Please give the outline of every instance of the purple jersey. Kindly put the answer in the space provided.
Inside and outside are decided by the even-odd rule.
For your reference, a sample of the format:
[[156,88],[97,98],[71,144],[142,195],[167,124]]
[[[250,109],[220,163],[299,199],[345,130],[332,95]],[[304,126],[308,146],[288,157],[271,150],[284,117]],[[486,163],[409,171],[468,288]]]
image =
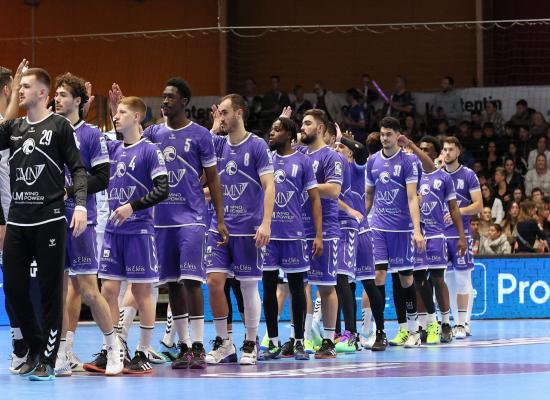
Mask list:
[[366,210],[365,198],[366,174],[366,165],[359,165],[354,162],[351,165],[351,186],[350,195],[353,203],[349,205],[364,216],[359,228],[360,233],[367,231],[369,229],[369,225]]
[[[224,194],[224,215],[226,225],[231,235],[253,235],[262,222],[264,198],[263,188],[260,180],[260,176],[274,172],[270,153],[264,140],[250,132],[243,141],[234,145],[230,143],[227,136],[212,136],[218,157],[218,169]],[[217,219],[214,212],[210,229],[217,232]]]
[[307,156],[297,151],[290,155],[284,156],[273,153],[273,167],[275,171],[274,175],[276,195],[271,227],[271,239],[304,239],[304,227],[302,213],[302,196],[303,192],[317,187],[317,182],[314,175],[311,162]]
[[[154,186],[153,179],[162,175],[167,175],[164,159],[162,153],[157,146],[144,138],[132,145],[126,147],[121,140],[108,142],[109,153],[111,161],[110,178],[108,189],[109,207],[111,213],[119,207],[140,199],[152,191]],[[121,225],[116,227],[109,220],[106,226],[106,232],[121,234],[155,234],[152,216],[153,212],[152,207],[135,212]]]
[[420,181],[419,193],[421,197],[420,202],[420,221],[423,223],[424,233],[427,238],[435,236],[441,236],[444,232],[446,225],[444,221],[444,216],[449,212],[448,201],[456,199],[456,196],[452,179],[448,173],[443,170],[439,169],[429,173],[423,172]]
[[[472,202],[471,192],[472,193],[481,191],[479,181],[473,170],[461,165],[457,170],[449,173],[453,181],[456,195],[457,204],[459,208],[463,208],[469,206]],[[455,238],[459,237],[458,232],[453,223],[446,226],[445,235],[446,237]],[[467,236],[471,235],[470,226],[471,215],[462,215],[465,235]]]
[[170,190],[169,197],[155,207],[154,219],[155,227],[175,227],[189,225],[200,225],[207,226],[205,221],[206,207],[203,189],[200,179],[204,168],[215,166],[217,162],[214,150],[211,133],[205,128],[190,121],[186,127],[176,130],[172,129],[165,124],[149,126],[144,132],[144,136],[159,147],[163,154],[166,165]]
[[419,176],[419,170],[416,156],[400,150],[391,157],[384,157],[382,150],[369,158],[367,164],[367,170],[366,185],[374,188],[374,198],[372,210],[372,221],[371,228],[376,230],[396,232],[413,231],[413,225],[409,210],[406,185],[411,183],[418,184]]
[[[339,199],[346,203],[349,207],[354,208],[352,192],[351,175],[351,170],[353,166],[342,153],[338,153],[341,159],[342,163],[344,167],[341,192],[340,191]],[[354,218],[350,216],[343,210],[339,209],[339,213],[338,216],[341,228],[358,228],[358,221]]]
[[[310,158],[312,164],[316,179],[319,184],[326,183],[336,183],[342,186],[344,171],[344,165],[338,153],[327,146],[325,146],[315,151],[311,152],[305,147],[297,145],[296,149],[307,154]],[[323,226],[323,239],[335,239],[340,237],[340,227],[338,219],[338,199],[331,199],[321,198]],[[311,201],[305,192],[304,197],[305,200],[303,209],[304,219],[303,217],[307,238],[315,238],[316,233],[313,223],[311,205]]]
[[[83,163],[88,173],[97,165],[109,162],[109,156],[106,141],[101,131],[95,126],[88,124],[84,121],[80,121],[74,128],[78,145]],[[87,196],[87,202],[86,206],[87,212],[87,220],[89,225],[97,225],[97,219],[96,198],[94,193]],[[67,221],[71,221],[75,206],[75,198],[69,198],[65,201]],[[65,186],[69,187],[73,185],[71,174],[65,166]]]

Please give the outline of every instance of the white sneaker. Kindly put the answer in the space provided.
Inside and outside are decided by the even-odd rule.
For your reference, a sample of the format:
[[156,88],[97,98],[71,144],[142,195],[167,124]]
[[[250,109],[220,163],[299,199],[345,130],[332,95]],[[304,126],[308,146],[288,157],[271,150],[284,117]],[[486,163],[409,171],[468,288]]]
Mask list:
[[85,372],[84,367],[83,369],[83,364],[73,351],[67,351],[67,356],[70,362],[72,371],[75,372]]
[[257,361],[257,350],[255,342],[249,340],[245,340],[241,349],[242,353],[239,363],[242,365],[255,365]]
[[117,335],[114,345],[106,347],[107,353],[107,363],[105,371],[105,375],[110,376],[114,376],[119,374],[123,371],[124,365],[125,349]]
[[149,362],[153,364],[164,364],[166,361],[164,357],[160,354],[158,353],[150,346],[147,351],[148,355]]
[[455,338],[460,340],[465,339],[467,335],[466,332],[465,327],[461,325],[457,325],[456,327]]
[[470,324],[469,323],[465,323],[464,327],[466,335],[467,336],[469,337],[472,336]]
[[14,353],[11,354],[11,361],[9,369],[10,372],[14,374],[19,374],[19,369],[24,365],[27,360],[28,352],[23,357],[19,357]]
[[408,334],[408,338],[404,345],[405,348],[415,348],[420,346],[421,345],[421,341],[420,332],[413,332],[409,331]]
[[374,332],[370,332],[366,337],[362,333],[360,336],[360,345],[365,349],[371,349],[376,339],[376,336]]
[[213,348],[206,356],[205,361],[209,364],[229,363],[237,361],[237,354],[236,349],[230,339],[225,339],[225,340],[220,337],[216,337],[213,343]]
[[67,377],[72,375],[72,371],[70,361],[67,355],[68,354],[58,354],[56,360],[54,371],[56,377]]

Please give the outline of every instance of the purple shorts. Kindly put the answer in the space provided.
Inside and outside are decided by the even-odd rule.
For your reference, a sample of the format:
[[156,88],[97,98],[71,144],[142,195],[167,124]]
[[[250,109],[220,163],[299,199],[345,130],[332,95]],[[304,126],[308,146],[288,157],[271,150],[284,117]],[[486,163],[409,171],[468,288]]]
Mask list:
[[414,249],[412,241],[413,232],[392,232],[376,230],[372,229],[372,235],[373,249],[375,265],[384,264],[388,264],[388,272],[396,272],[413,269],[414,265]]
[[467,245],[467,249],[466,253],[462,258],[459,254],[458,245],[458,238],[448,238],[446,239],[448,254],[448,262],[447,269],[448,271],[457,270],[474,270],[473,243],[473,238],[469,236],[466,237]]
[[102,279],[113,280],[126,280],[131,283],[157,283],[159,276],[159,269],[156,254],[156,250],[155,239],[153,235],[141,234],[130,234],[128,235],[105,232],[103,245],[100,258],[98,277]]
[[[310,269],[308,272],[308,282],[311,284],[318,285],[335,286],[337,281],[338,264],[341,259],[340,253],[339,239],[330,239],[328,240],[323,240],[323,252],[321,256],[317,258],[310,258]],[[307,254],[312,254],[312,249],[313,239],[307,239]]]
[[96,243],[96,234],[94,225],[88,225],[85,231],[77,238],[72,236],[72,230],[68,230],[67,235],[65,270],[72,276],[98,273],[98,257]]
[[443,269],[447,268],[448,259],[447,256],[448,255],[446,241],[445,237],[434,237],[432,238],[426,238],[426,248],[425,252],[419,253],[415,249],[415,263],[414,268],[415,270],[436,269]]
[[228,246],[218,246],[217,243],[222,241],[221,237],[218,232],[209,231],[206,249],[206,273],[219,272],[224,272],[230,277],[234,277],[238,280],[261,280],[262,276],[265,248],[259,249],[255,247],[255,241],[253,236],[230,236]]
[[357,249],[358,243],[358,230],[351,228],[341,228],[340,232],[341,232],[339,244],[340,248],[339,252],[338,274],[346,275],[355,280],[356,272]]
[[263,269],[265,271],[271,271],[279,269],[286,273],[291,273],[304,272],[309,270],[309,257],[307,251],[307,245],[306,240],[302,240],[298,239],[294,240],[280,240],[272,239],[266,247],[266,251]]
[[196,280],[204,283],[206,280],[206,274],[204,266],[205,226],[194,225],[192,226],[187,226],[168,228],[156,228],[156,238],[159,266],[159,283],[162,284],[168,282],[178,282],[185,279]]
[[375,279],[375,271],[373,254],[372,235],[371,230],[358,234],[357,258],[356,261],[356,280]]

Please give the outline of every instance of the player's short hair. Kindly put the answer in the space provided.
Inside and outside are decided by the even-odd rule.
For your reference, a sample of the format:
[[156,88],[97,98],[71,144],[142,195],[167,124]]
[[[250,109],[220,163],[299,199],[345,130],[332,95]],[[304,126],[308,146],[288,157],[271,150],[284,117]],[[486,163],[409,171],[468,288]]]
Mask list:
[[382,119],[379,124],[381,129],[382,128],[390,129],[396,132],[401,132],[401,126],[400,122],[396,118],[388,116]]
[[181,97],[184,98],[188,99],[188,103],[191,99],[191,94],[192,96],[191,90],[189,85],[183,78],[179,77],[172,77],[174,78],[170,78],[166,83],[166,86],[171,86],[176,87]]
[[460,150],[462,150],[462,146],[460,142],[457,137],[452,136],[448,136],[442,140],[443,145],[446,144],[450,144],[454,145]]
[[281,125],[281,128],[286,131],[289,132],[292,140],[296,140],[297,136],[297,126],[295,122],[292,119],[284,117],[278,117],[276,121],[279,121]]
[[79,97],[81,98],[81,102],[79,106],[79,112],[81,112],[85,103],[87,103],[89,99],[86,89],[85,84],[85,80],[68,72],[67,73],[60,75],[56,78],[55,85],[56,89],[62,86],[65,86],[74,98]]
[[437,155],[438,153],[438,156],[441,152],[441,141],[436,138],[432,136],[426,135],[422,137],[419,142],[421,143],[423,142],[432,144]]
[[41,68],[30,68],[23,72],[22,76],[35,76],[36,80],[38,81],[47,87],[49,92],[51,89],[51,78],[48,72],[45,70]]
[[327,133],[331,136],[336,136],[337,134],[336,126],[334,122],[329,121],[328,123],[327,121]]
[[327,115],[325,111],[320,109],[310,109],[304,113],[304,117],[306,116],[310,116],[314,119],[315,119],[317,123],[321,123],[322,124],[328,129],[329,129],[329,123]]
[[142,121],[146,114],[147,107],[144,101],[140,98],[136,96],[130,96],[126,97],[123,97],[120,102],[119,104],[121,104],[126,106],[131,110],[140,114],[141,116],[140,121],[141,119]]
[[232,107],[234,111],[241,110],[245,113],[247,109],[245,100],[242,96],[238,94],[232,93],[221,97],[218,103],[219,104],[226,100],[230,100],[231,102]]
[[382,149],[382,145],[380,139],[380,133],[378,132],[371,132],[367,137],[366,141],[366,145],[368,153],[371,155],[376,153]]
[[0,90],[5,86],[11,84],[12,78],[12,72],[10,69],[0,66]]

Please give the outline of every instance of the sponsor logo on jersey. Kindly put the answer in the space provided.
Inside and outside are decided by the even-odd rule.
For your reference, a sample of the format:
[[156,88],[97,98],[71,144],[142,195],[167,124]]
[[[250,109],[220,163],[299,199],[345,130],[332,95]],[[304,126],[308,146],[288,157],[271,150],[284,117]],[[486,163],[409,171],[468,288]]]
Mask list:
[[286,174],[284,170],[283,169],[279,169],[275,171],[274,176],[275,183],[279,183],[280,184],[286,181]]
[[278,207],[285,208],[292,198],[295,192],[293,191],[279,191],[281,192],[277,192],[275,197],[275,201]]
[[389,172],[385,171],[383,171],[379,176],[379,180],[384,184],[386,184],[390,182],[390,176]]
[[224,185],[224,195],[229,197],[233,200],[235,201],[239,199],[242,195],[246,189],[248,185],[247,181],[246,183],[242,183],[229,185]]
[[175,147],[171,146],[167,146],[163,151],[163,154],[164,158],[167,162],[171,162],[175,160],[177,156],[177,155]]
[[132,197],[136,189],[136,186],[127,186],[129,187],[113,188],[111,189],[109,193],[109,200],[116,200],[121,204],[126,204]]
[[434,201],[430,202],[423,202],[420,208],[422,214],[426,215],[430,215],[437,205],[437,201]]
[[383,203],[384,203],[388,205],[394,204],[393,203],[399,191],[399,189],[391,189],[393,190],[381,191],[376,191],[376,200]]
[[238,168],[236,163],[232,160],[231,160],[226,164],[225,169],[226,173],[230,176],[232,176],[236,174],[238,172]]
[[126,164],[123,162],[118,162],[116,168],[116,176],[119,177],[119,178],[124,176],[126,171]]
[[26,168],[20,167],[16,167],[16,181],[23,181],[26,185],[30,186],[34,184],[38,179],[45,168],[45,164],[41,164]]
[[430,192],[430,188],[429,184],[423,184],[420,186],[419,193],[423,196],[425,196],[429,194]]
[[29,138],[25,140],[22,146],[22,150],[24,154],[29,155],[34,151],[35,147],[35,142],[33,138]]
[[169,186],[173,188],[177,186],[179,184],[186,172],[186,169],[182,168],[184,169],[180,169],[173,171],[167,171],[168,173],[168,178]]

